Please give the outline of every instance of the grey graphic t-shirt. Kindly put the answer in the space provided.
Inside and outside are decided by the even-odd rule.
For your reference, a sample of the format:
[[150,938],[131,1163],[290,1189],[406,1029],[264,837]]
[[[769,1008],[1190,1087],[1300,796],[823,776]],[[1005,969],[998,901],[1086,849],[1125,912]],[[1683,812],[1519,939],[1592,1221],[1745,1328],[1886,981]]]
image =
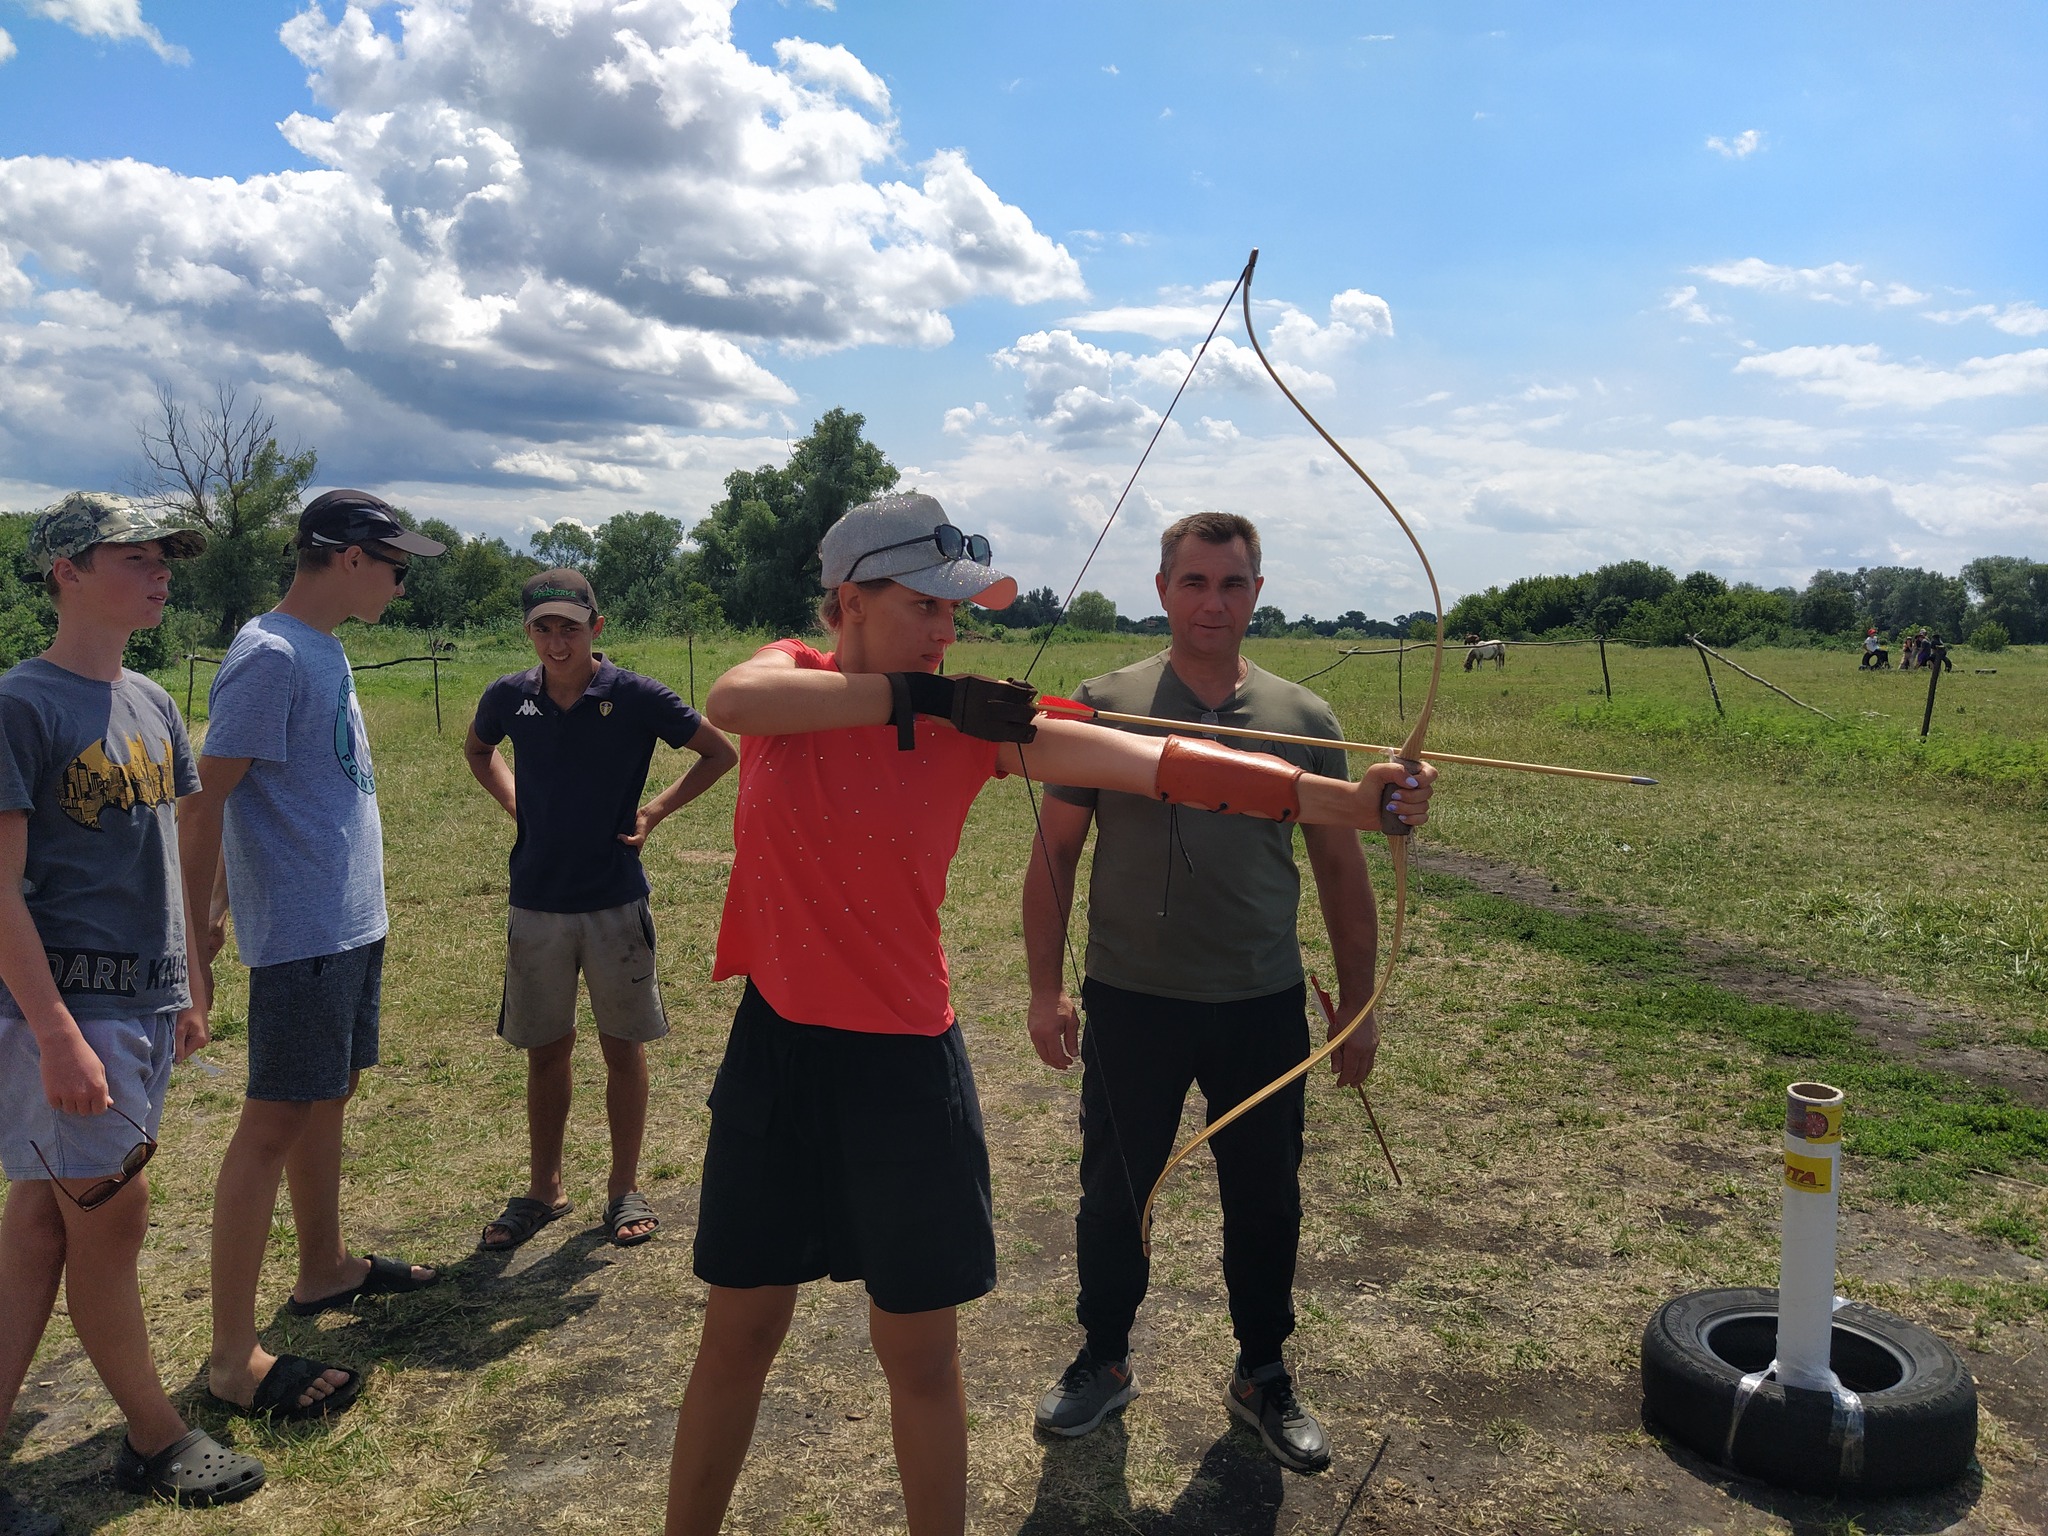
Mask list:
[[[113,683],[90,679],[38,658],[24,661],[0,677],[0,810],[28,811],[24,896],[59,990],[75,1019],[122,1019],[182,1008],[189,1003],[185,931],[173,801],[200,788],[184,724],[166,691],[138,673],[126,671]],[[14,998],[0,984],[0,1012],[20,1017]]]
[[236,941],[244,965],[263,966],[342,952],[374,941],[386,934],[380,823],[369,744],[348,661],[338,639],[275,611],[248,621],[230,647],[212,685],[203,751],[207,756],[253,759],[250,769],[226,801],[224,847]]

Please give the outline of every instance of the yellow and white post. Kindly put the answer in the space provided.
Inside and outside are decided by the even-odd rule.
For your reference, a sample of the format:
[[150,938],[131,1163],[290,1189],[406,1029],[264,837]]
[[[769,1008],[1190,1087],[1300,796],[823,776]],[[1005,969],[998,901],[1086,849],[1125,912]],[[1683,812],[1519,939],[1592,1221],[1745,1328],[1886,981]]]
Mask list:
[[1844,1093],[1824,1083],[1800,1082],[1788,1085],[1784,1143],[1784,1185],[1780,1284],[1778,1293],[1777,1378],[1785,1386],[1832,1392],[1837,1382],[1830,1365]]

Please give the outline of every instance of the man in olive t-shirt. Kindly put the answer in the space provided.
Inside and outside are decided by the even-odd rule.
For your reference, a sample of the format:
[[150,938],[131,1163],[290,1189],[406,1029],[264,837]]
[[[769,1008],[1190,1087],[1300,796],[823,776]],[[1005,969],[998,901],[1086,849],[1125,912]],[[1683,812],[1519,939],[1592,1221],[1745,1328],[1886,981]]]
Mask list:
[[[1037,1408],[1038,1427],[1068,1437],[1089,1432],[1136,1394],[1128,1337],[1150,1275],[1140,1243],[1140,1200],[1171,1154],[1188,1088],[1199,1083],[1213,1119],[1306,1057],[1310,1048],[1297,920],[1300,891],[1290,824],[1181,808],[1129,794],[1048,787],[1041,834],[1026,874],[1023,912],[1032,986],[1030,1030],[1034,1048],[1055,1069],[1083,1062],[1081,1200],[1077,1221],[1078,1315],[1087,1343]],[[1243,517],[1206,512],[1166,530],[1157,584],[1172,638],[1168,652],[1083,684],[1077,697],[1104,710],[1339,739],[1338,723],[1321,698],[1244,660],[1239,652],[1261,589],[1257,530]],[[1330,1462],[1323,1428],[1294,1394],[1281,1351],[1295,1324],[1291,1296],[1299,1231],[1305,1085],[1298,1080],[1213,1139],[1224,1222],[1223,1266],[1239,1356],[1226,1399],[1232,1414],[1257,1429],[1274,1459],[1297,1471],[1318,1472]],[[1334,953],[1342,1010],[1355,1009],[1371,993],[1377,941],[1376,911],[1361,845],[1349,828],[1301,827]],[[1074,879],[1091,824],[1099,826],[1088,897],[1089,937],[1081,1018],[1063,985],[1062,954]],[[1227,747],[1273,752],[1313,774],[1348,777],[1342,750],[1220,738]],[[1332,1060],[1341,1084],[1362,1081],[1377,1049],[1377,1026],[1368,1020]]]

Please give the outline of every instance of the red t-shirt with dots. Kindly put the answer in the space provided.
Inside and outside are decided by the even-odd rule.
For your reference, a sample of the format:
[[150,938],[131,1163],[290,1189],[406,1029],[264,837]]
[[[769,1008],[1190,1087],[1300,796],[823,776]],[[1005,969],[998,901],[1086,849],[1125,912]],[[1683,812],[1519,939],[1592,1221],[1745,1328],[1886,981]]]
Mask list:
[[[778,1015],[795,1022],[873,1033],[938,1035],[953,1024],[948,967],[938,924],[949,870],[972,801],[996,770],[997,743],[963,735],[941,720],[918,717],[915,750],[899,751],[894,725],[742,738],[734,828],[735,855],[719,932],[713,980],[746,974]],[[789,654],[805,670],[838,670],[836,657],[789,638],[765,648]]]

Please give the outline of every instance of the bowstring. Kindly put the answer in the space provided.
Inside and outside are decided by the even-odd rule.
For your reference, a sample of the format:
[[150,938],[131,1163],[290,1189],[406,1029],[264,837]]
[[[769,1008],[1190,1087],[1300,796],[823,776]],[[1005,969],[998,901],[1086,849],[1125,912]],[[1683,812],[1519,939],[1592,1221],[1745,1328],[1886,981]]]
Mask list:
[[1070,587],[1052,623],[1047,629],[1020,680],[1027,682],[1053,636],[1064,622],[1066,613],[1090,567],[1180,399],[1194,376],[1251,269],[1249,261],[1232,286],[1159,422]]
[[[1192,380],[1253,266],[1249,260],[1237,277],[1126,482],[1022,676],[1027,684],[1052,638],[1064,622],[1066,612],[1180,400]],[[1062,945],[1073,982],[1072,998],[1083,1023],[1079,1050],[1084,1076],[1091,1068],[1086,1052],[1092,1033],[1083,1002],[1083,976],[1072,938],[1072,891],[1062,903],[1058,876],[1051,857],[1022,744],[1016,744],[1022,780],[1034,823],[1036,843],[1044,862],[1053,898],[1060,913]],[[1117,1152],[1118,1164],[1133,1214],[1143,1214],[1113,1104],[1113,1095],[1099,1040],[1095,1049],[1092,1069],[1102,1082],[1103,1100]]]

